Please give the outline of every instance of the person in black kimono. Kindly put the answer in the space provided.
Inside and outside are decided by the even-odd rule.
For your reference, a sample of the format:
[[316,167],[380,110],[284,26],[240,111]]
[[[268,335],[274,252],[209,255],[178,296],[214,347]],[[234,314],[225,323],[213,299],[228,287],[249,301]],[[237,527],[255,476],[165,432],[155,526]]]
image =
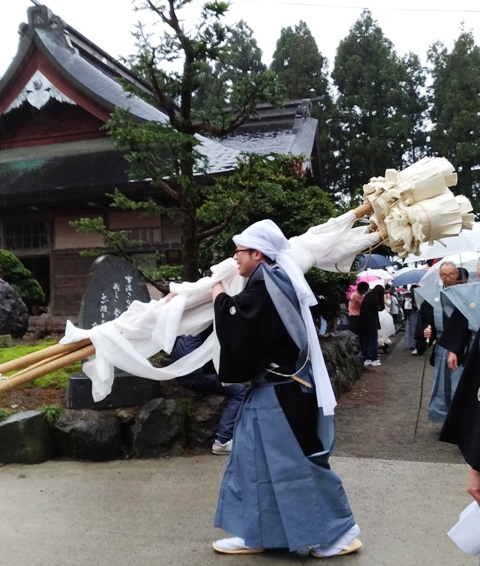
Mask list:
[[293,552],[307,549],[313,557],[325,557],[356,552],[362,545],[356,537],[360,531],[354,519],[341,482],[330,468],[328,458],[333,448],[333,404],[329,415],[329,401],[320,407],[317,402],[318,391],[327,398],[331,387],[327,372],[317,375],[323,361],[309,307],[313,304],[313,295],[300,269],[284,252],[289,245],[279,228],[270,220],[256,223],[234,238],[239,273],[247,279],[245,289],[236,296],[229,296],[220,282],[212,288],[216,331],[220,345],[219,378],[235,382],[251,381],[251,386],[236,422],[232,451],[221,487],[214,525],[236,536],[216,541],[213,546],[217,552],[229,554],[257,553],[272,548],[287,548]]
[[428,344],[434,344],[433,350],[430,356],[430,364],[434,366],[434,376],[431,395],[428,410],[429,421],[443,423],[451,402],[452,392],[452,372],[447,363],[448,351],[439,344],[442,334],[448,323],[449,317],[441,305],[440,292],[444,289],[457,284],[458,270],[455,264],[451,262],[445,262],[440,266],[439,275],[443,286],[433,285],[416,288],[415,295],[418,303],[420,298],[424,299],[419,309],[415,335],[417,352],[421,355],[426,351]]
[[467,485],[467,490],[480,506],[480,370],[480,330],[476,334],[464,365],[464,368],[449,410],[440,434],[441,441],[458,445],[466,461],[471,467],[470,473]]
[[[462,365],[468,352],[469,345],[473,337],[472,333],[469,327],[469,322],[467,318],[460,308],[455,307],[451,313],[443,333],[438,342],[438,344],[449,351],[447,361],[450,370],[455,371]],[[469,272],[461,266],[458,270],[457,286],[469,282]],[[469,287],[467,293],[471,288]]]

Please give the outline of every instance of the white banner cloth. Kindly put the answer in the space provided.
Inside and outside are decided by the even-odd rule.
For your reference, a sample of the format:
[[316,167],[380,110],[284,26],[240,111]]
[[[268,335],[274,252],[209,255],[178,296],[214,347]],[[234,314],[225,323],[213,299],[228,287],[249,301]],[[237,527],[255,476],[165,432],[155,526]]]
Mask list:
[[[245,287],[245,279],[239,275],[236,262],[232,257],[210,268],[213,276],[203,278],[196,282],[172,283],[169,290],[179,294],[168,302],[163,299],[146,303],[134,301],[130,307],[115,320],[89,329],[77,329],[71,322],[67,322],[65,335],[59,342],[65,344],[89,338],[95,347],[96,354],[84,363],[83,370],[92,381],[92,393],[94,401],[100,401],[111,392],[115,367],[137,376],[161,381],[176,378],[190,373],[212,359],[218,369],[219,348],[218,341],[214,332],[200,348],[165,368],[154,368],[147,359],[160,351],[170,353],[177,337],[186,334],[196,335],[212,323],[214,315],[210,289],[216,282],[222,282],[229,296],[237,294]],[[375,233],[369,234],[366,227],[351,229],[356,219],[354,212],[350,211],[321,225],[309,229],[305,234],[290,239],[291,248],[287,253],[305,272],[313,266],[330,271],[348,271],[357,254],[378,243],[380,237]],[[317,398],[326,415],[332,415],[336,404],[329,377],[325,368],[317,391]]]

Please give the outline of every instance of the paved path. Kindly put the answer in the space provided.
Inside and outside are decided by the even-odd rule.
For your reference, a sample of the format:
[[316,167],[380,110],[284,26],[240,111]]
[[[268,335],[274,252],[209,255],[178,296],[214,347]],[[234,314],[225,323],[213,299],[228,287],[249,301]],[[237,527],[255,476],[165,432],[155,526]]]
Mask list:
[[[141,461],[137,460],[96,463],[53,461],[34,466],[7,465],[0,469],[0,566],[204,566],[230,564],[267,566],[312,564],[317,560],[278,551],[252,556],[222,556],[213,552],[209,542],[222,535],[212,524],[218,490],[226,458],[203,455],[189,457]],[[465,555],[447,538],[446,533],[470,499],[464,489],[468,468],[455,453],[436,462],[408,460],[403,450],[402,458],[352,457],[346,448],[346,435],[342,428],[348,418],[342,404],[339,409],[339,451],[343,456],[332,457],[332,466],[343,479],[356,518],[361,527],[364,549],[357,555],[336,558],[330,563],[340,566],[456,566],[478,564],[478,560]],[[419,365],[419,360],[412,361],[399,342],[393,353],[385,359],[378,377],[388,380],[402,361]],[[369,445],[369,440],[360,427],[349,431],[358,438],[352,444]],[[366,410],[353,402],[352,412]],[[364,375],[366,381],[374,382],[373,373]],[[385,442],[396,442],[388,434]],[[428,442],[438,442],[433,435]],[[448,462],[451,456],[459,463]]]

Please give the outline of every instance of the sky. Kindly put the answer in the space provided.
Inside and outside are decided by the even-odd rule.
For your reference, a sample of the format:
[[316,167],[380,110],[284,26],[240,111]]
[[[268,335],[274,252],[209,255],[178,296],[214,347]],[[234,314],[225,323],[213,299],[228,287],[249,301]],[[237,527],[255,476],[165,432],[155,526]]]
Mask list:
[[[263,62],[269,65],[282,28],[295,25],[301,20],[305,20],[316,41],[320,52],[329,59],[331,69],[338,43],[347,36],[352,26],[361,14],[364,7],[369,8],[387,38],[391,40],[398,54],[403,55],[410,51],[417,53],[425,64],[428,47],[438,40],[443,42],[449,51],[453,48],[454,42],[461,32],[462,21],[466,31],[473,31],[476,43],[480,46],[480,2],[476,0],[458,0],[452,3],[441,0],[404,0],[400,3],[388,0],[303,0],[232,0],[227,23],[234,23],[243,18],[253,31],[256,40],[263,53]],[[135,23],[146,14],[133,11],[132,0],[45,0],[46,5],[57,15],[112,56],[127,56],[135,52],[132,35]],[[27,20],[27,8],[33,5],[31,0],[1,0],[3,5],[0,20],[0,77],[4,72],[16,54],[18,43],[18,25]],[[185,15],[187,28],[192,25],[204,0],[193,0],[188,12],[180,11],[180,16]]]

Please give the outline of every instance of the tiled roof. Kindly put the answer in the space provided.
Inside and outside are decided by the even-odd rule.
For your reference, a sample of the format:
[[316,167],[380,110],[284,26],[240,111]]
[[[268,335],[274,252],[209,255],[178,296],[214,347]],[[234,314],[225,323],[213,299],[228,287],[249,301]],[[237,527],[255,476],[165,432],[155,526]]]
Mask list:
[[222,144],[240,151],[250,153],[267,154],[271,153],[284,154],[304,155],[308,158],[311,154],[314,146],[318,121],[314,118],[308,117],[296,133],[291,129],[266,131],[263,127],[261,131],[253,131],[249,133],[238,133],[221,140]]
[[266,131],[247,133],[241,133],[229,136],[220,142],[225,145],[243,152],[263,154],[276,153],[284,154],[288,153],[295,137],[291,130]]
[[311,156],[314,145],[318,123],[318,119],[307,117],[301,128],[298,132],[290,148],[290,153],[296,155],[300,155]]
[[[67,25],[42,5],[29,8],[29,26],[23,25],[19,49],[16,57],[0,82],[0,94],[16,70],[21,68],[33,43],[58,71],[60,76],[109,112],[118,107],[128,109],[135,119],[165,122],[168,118],[162,111],[139,97],[125,92],[119,81],[119,77],[135,82],[141,88],[146,87],[144,82],[72,28]],[[266,104],[259,112],[262,124],[254,127],[255,131],[247,130],[220,140],[197,136],[201,143],[199,149],[208,159],[210,173],[221,173],[230,171],[235,167],[236,161],[241,152],[266,154],[271,153],[292,153],[310,156],[315,138],[316,120],[307,117],[298,131],[290,129],[279,129],[280,121],[289,121],[288,116],[294,116],[296,104],[292,104],[281,109],[270,109]],[[60,168],[66,176],[65,164],[72,158],[68,152],[83,145],[95,148],[96,141],[55,144],[51,148],[57,152],[57,158],[48,155],[47,146],[29,148],[28,153],[22,156],[22,150],[9,150],[0,152],[0,176],[7,175],[21,193],[21,186],[13,180],[26,175],[26,171],[37,171],[42,162],[48,169],[60,159],[64,161]],[[111,183],[127,179],[127,166],[120,151],[102,145],[103,149],[96,157],[94,151],[80,152],[79,156],[90,154],[90,159],[107,159],[109,172],[116,171]],[[89,182],[87,173],[79,171],[79,176],[72,174],[57,186],[69,186],[78,181]],[[36,11],[40,11],[44,23],[38,26],[34,23]],[[53,178],[47,183],[48,174],[44,170],[46,186],[55,182]],[[97,169],[96,174],[102,184],[102,172]],[[34,154],[38,153],[38,160],[34,160]],[[97,140],[100,145],[105,140]],[[72,170],[77,169],[72,162]],[[17,173],[23,168],[23,174]]]
[[56,36],[47,30],[37,29],[36,34],[53,61],[62,69],[64,76],[67,75],[69,80],[82,91],[91,95],[105,107],[112,110],[117,107],[128,109],[133,116],[143,120],[155,120],[161,122],[167,122],[167,116],[162,112],[135,95],[128,94],[119,83],[91,63],[84,59],[74,51],[56,40]]
[[[15,68],[21,67],[23,59],[28,53],[30,44],[34,43],[59,72],[64,79],[111,112],[116,107],[128,109],[132,116],[140,120],[165,122],[168,118],[165,114],[138,96],[127,93],[122,87],[118,79],[121,75],[127,81],[132,74],[132,80],[136,83],[136,77],[127,69],[123,67],[103,52],[96,52],[96,47],[72,28],[66,26],[70,33],[64,32],[62,27],[53,26],[51,27],[35,27],[27,31],[24,27],[19,51],[10,68],[0,82],[0,90],[13,74]],[[198,150],[209,159],[209,173],[220,173],[229,171],[234,168],[239,152],[214,140],[197,136],[202,143]]]

